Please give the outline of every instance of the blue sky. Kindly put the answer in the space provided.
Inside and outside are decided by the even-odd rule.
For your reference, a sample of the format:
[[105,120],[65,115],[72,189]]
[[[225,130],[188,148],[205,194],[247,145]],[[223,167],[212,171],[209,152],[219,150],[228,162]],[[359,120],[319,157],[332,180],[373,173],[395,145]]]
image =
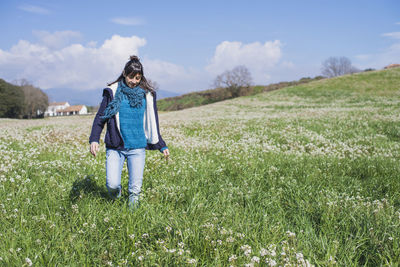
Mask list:
[[320,75],[321,62],[331,56],[347,56],[359,69],[372,68],[379,69],[391,63],[400,63],[400,2],[387,0],[375,1],[210,1],[68,1],[29,0],[25,1],[0,1],[0,35],[0,77],[8,81],[24,78],[43,89],[56,88],[70,88],[83,90],[100,89],[119,75],[130,54],[138,54],[144,65],[146,76],[157,82],[162,90],[183,93],[211,88],[215,76],[238,65],[244,65],[248,67],[253,77],[254,84],[266,84]]

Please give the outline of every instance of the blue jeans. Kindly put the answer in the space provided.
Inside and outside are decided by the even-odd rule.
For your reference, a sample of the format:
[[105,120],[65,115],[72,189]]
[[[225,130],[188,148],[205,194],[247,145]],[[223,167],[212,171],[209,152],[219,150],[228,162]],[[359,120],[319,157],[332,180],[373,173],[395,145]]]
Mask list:
[[145,148],[136,149],[118,150],[106,148],[106,186],[108,190],[110,197],[114,199],[120,197],[122,188],[121,183],[121,175],[123,167],[125,160],[127,160],[127,164],[129,175],[128,191],[129,193],[129,206],[133,207],[137,205],[139,201],[139,197],[141,190],[142,185],[144,168],[145,164]]

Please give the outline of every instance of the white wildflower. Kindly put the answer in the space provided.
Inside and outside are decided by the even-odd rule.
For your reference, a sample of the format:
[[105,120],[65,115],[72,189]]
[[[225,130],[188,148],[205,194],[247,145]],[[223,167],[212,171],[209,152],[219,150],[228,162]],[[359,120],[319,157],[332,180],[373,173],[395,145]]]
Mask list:
[[229,236],[226,240],[227,243],[233,243],[235,240],[235,238],[231,236]]
[[287,234],[289,238],[293,238],[297,235],[295,233],[288,231],[285,233]]
[[260,262],[260,258],[256,256],[253,256],[251,260],[253,262],[259,263]]
[[277,262],[276,261],[272,259],[266,258],[265,262],[270,266],[272,266],[272,267],[277,265]]
[[231,262],[237,259],[237,257],[235,254],[229,257],[229,262]]
[[267,255],[269,255],[269,251],[267,249],[263,248],[261,248],[260,252],[260,256],[263,257]]
[[[78,210],[78,205],[76,204],[72,205],[71,207],[74,213],[78,213],[79,209]],[[42,220],[42,217],[41,218]]]
[[251,256],[250,255],[252,251],[251,246],[247,245],[243,245],[242,247],[241,245],[241,249],[245,252],[243,253],[247,256]]
[[29,258],[25,258],[25,262],[27,265],[28,266],[32,266],[33,263],[32,262]]
[[197,262],[197,260],[195,259],[188,259],[187,262],[189,264],[196,264]]

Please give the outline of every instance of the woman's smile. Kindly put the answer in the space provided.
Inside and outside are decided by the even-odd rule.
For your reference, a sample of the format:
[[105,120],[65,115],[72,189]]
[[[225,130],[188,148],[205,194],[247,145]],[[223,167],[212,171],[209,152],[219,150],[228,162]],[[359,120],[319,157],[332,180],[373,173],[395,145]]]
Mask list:
[[135,74],[137,75],[131,75],[133,74],[125,76],[125,83],[131,88],[133,88],[140,84],[141,78],[142,78],[140,73]]

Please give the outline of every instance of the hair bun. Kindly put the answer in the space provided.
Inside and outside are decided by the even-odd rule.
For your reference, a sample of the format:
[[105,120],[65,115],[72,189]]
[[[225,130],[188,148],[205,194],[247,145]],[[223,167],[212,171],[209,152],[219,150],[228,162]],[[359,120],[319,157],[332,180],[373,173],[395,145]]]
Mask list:
[[135,55],[131,55],[130,57],[130,61],[139,61],[139,58]]

